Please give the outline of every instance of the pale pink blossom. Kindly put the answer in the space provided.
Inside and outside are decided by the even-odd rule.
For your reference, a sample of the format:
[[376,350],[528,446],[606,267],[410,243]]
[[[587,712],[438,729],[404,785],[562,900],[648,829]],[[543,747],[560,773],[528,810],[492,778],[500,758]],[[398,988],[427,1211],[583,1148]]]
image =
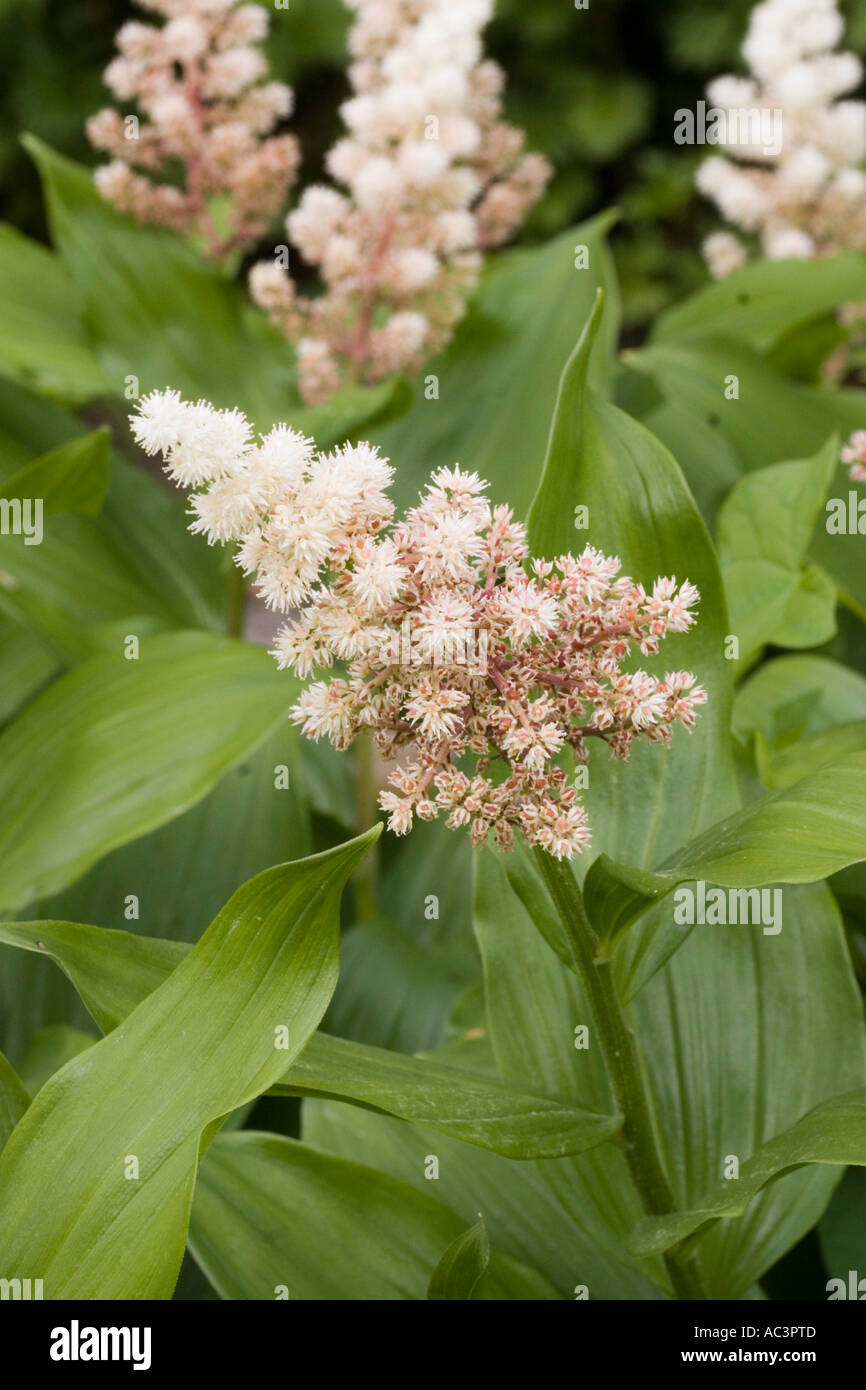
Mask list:
[[525,531],[505,505],[491,506],[483,479],[459,466],[437,469],[417,505],[397,521],[387,492],[394,470],[372,445],[361,443],[321,454],[311,440],[281,424],[257,441],[241,413],[189,402],[170,391],[146,396],[133,419],[133,435],[149,453],[162,453],[169,476],[191,488],[192,527],[214,543],[235,543],[235,560],[271,608],[292,613],[273,645],[277,664],[303,677],[345,662],[344,673],[306,686],[291,715],[310,739],[327,738],[340,750],[369,727],[387,758],[400,758],[379,801],[395,834],[444,813],[450,829],[468,826],[474,846],[492,837],[500,850],[512,849],[515,833],[560,859],[582,852],[590,838],[587,816],[561,760],[569,747],[577,764],[587,761],[589,739],[605,742],[613,758],[626,759],[635,738],[667,744],[676,725],[691,729],[706,693],[691,673],[622,670],[633,649],[655,654],[665,636],[690,630],[700,595],[692,584],[660,576],[649,591],[620,573],[620,561],[588,546],[580,554],[530,560]]
[[860,430],[853,433],[847,445],[842,448],[840,457],[842,462],[850,467],[850,475],[852,480],[866,482],[866,430]]
[[[298,145],[293,136],[271,134],[278,122],[291,112],[292,92],[282,82],[264,82],[266,63],[258,44],[267,33],[268,15],[260,5],[230,0],[139,0],[166,21],[161,27],[131,21],[117,33],[118,56],[105,71],[105,80],[119,103],[135,103],[137,111],[123,112],[107,107],[88,120],[90,142],[112,158],[95,172],[96,185],[106,199],[135,218],[199,236],[206,254],[220,257],[230,250],[248,248],[259,240],[283,206],[298,169]],[[161,180],[175,163],[182,167],[181,187]]]
[[503,77],[496,65],[482,58],[481,32],[491,16],[492,0],[346,0],[355,17],[349,40],[353,94],[340,110],[347,131],[327,156],[328,175],[341,187],[309,186],[287,221],[288,238],[307,264],[318,268],[324,292],[308,298],[297,294],[287,270],[269,263],[254,268],[249,281],[252,297],[299,348],[298,372],[302,398],[310,404],[323,401],[347,381],[375,382],[397,371],[413,372],[445,345],[465,310],[466,294],[477,278],[484,250],[509,239],[543,191],[551,171],[542,155],[523,153],[523,135],[501,121]]

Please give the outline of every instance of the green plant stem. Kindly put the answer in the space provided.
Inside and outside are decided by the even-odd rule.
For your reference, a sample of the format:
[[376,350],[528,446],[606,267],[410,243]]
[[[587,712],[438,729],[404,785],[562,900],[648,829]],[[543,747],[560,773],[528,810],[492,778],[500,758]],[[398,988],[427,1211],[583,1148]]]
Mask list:
[[[558,861],[538,848],[534,855],[572,946],[576,968],[586,991],[617,1107],[624,1117],[625,1154],[631,1176],[647,1214],[660,1215],[675,1210],[674,1199],[659,1153],[637,1044],[616,989],[611,962],[597,959],[598,940],[585,911],[583,898],[568,861]],[[697,1261],[672,1252],[664,1258],[676,1295],[682,1299],[705,1299],[709,1297]]]
[[[364,729],[355,740],[357,791],[357,833],[362,833],[375,824],[377,817],[377,802],[374,769],[374,749],[371,732]],[[378,845],[374,845],[364,857],[354,876],[357,918],[362,921],[370,920],[378,916]]]

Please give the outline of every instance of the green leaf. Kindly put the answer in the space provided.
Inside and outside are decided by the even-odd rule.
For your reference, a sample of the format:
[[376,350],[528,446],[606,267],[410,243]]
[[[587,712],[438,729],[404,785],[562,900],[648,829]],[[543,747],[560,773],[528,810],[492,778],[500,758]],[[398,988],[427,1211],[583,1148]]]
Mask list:
[[[4,578],[3,605],[22,621],[43,631],[61,661],[80,660],[93,642],[92,628],[131,619],[169,627],[223,627],[225,579],[217,552],[189,534],[182,501],[153,478],[114,453],[108,495],[99,518],[69,514],[53,518],[40,546],[24,546],[15,541],[2,541]],[[5,478],[43,452],[78,439],[81,426],[74,416],[0,379],[0,477]]]
[[[678,1209],[690,1210],[731,1171],[730,1157],[738,1158],[741,1175],[749,1155],[812,1108],[840,1092],[866,1085],[866,1048],[862,1006],[839,913],[826,885],[784,887],[781,934],[765,936],[760,926],[700,926],[635,999],[632,1014],[653,1095],[660,1146]],[[810,1167],[790,1173],[755,1196],[742,1216],[715,1226],[701,1243],[700,1260],[712,1299],[739,1298],[820,1219],[838,1179],[838,1169]],[[740,1185],[730,1179],[728,1193]]]
[[17,622],[0,619],[0,668],[3,672],[3,688],[0,694],[0,722],[5,722],[19,707],[54,675],[57,669],[57,661],[40,637]]
[[683,883],[700,880],[734,889],[749,889],[777,883],[810,883],[866,858],[866,753],[862,752],[818,770],[792,786],[753,803],[714,826],[676,852],[654,873],[618,864],[603,856],[594,863],[586,879],[585,896],[588,913],[608,949],[645,909]]
[[427,1294],[428,1300],[470,1300],[476,1297],[476,1292],[489,1266],[490,1258],[490,1245],[483,1217],[478,1222],[455,1240],[444,1252],[431,1276]]
[[[478,856],[476,867],[475,929],[483,961],[488,1028],[500,1076],[511,1086],[528,1086],[566,1102],[609,1113],[613,1106],[604,1060],[597,1046],[579,1047],[578,1029],[591,1023],[590,1008],[579,979],[564,967],[534,926],[534,917],[509,889],[503,857],[489,849]],[[654,1296],[650,1280],[665,1288],[665,1274],[658,1266],[634,1264],[623,1241],[642,1210],[621,1150],[610,1147],[573,1158],[539,1164],[538,1175],[558,1210],[559,1231],[571,1254],[572,1281],[587,1284],[590,1298]],[[483,1189],[476,1194],[476,1208],[490,1218],[489,1193]],[[555,1265],[543,1266],[553,1279]],[[618,1283],[621,1293],[607,1292]],[[491,1224],[492,1239],[499,1241]]]
[[[140,393],[170,385],[186,395],[204,396],[219,406],[243,405],[261,427],[273,422],[273,407],[278,398],[292,395],[292,365],[288,347],[278,334],[269,339],[251,332],[243,307],[242,291],[196,255],[182,237],[159,228],[142,226],[115,211],[98,193],[90,171],[57,154],[30,135],[23,140],[42,177],[53,240],[63,264],[83,298],[91,340],[113,394],[122,398],[127,377],[134,376]],[[244,377],[239,400],[239,371]]]
[[4,1055],[0,1052],[0,1151],[30,1105],[30,1097],[22,1082],[13,1068]]
[[619,1116],[594,1113],[581,1106],[567,1104],[555,1098],[527,1093],[461,1069],[441,1065],[432,1058],[416,1059],[317,1032],[300,1057],[274,1089],[273,1093],[345,1099],[516,1159],[546,1159],[582,1152],[614,1137],[620,1128]]
[[[612,217],[605,215],[578,226],[534,250],[517,249],[490,257],[478,290],[448,349],[426,366],[412,409],[404,418],[375,433],[375,440],[396,465],[395,497],[411,506],[434,468],[460,461],[489,482],[491,499],[511,505],[520,516],[531,502],[554,402],[557,377],[592,306],[598,285],[605,287],[606,308],[591,380],[604,388],[610,377],[617,335],[617,300],[613,265],[604,238]],[[588,268],[575,269],[575,248],[588,248]],[[423,383],[433,376],[438,379],[438,398],[427,399]]]
[[418,823],[412,836],[400,842],[389,836],[382,847],[380,880],[381,920],[360,924],[344,937],[344,968],[328,1017],[329,1032],[405,1052],[414,1052],[438,1046],[447,1034],[448,1014],[459,992],[478,980],[479,964],[471,929],[471,847],[466,836],[457,835],[439,822]]
[[42,1028],[30,1038],[19,1065],[19,1072],[23,1083],[31,1095],[36,1095],[46,1081],[63,1066],[98,1041],[95,1035],[65,1024],[60,1024]]
[[[169,1298],[181,1264],[197,1163],[224,1116],[268,1088],[297,1054],[320,1021],[338,974],[339,898],[346,880],[379,832],[377,828],[324,854],[266,871],[237,891],[196,946],[161,985],[103,1040],[69,1063],[44,1086],[0,1154],[0,1197],[9,1216],[2,1246],[3,1269],[11,1277],[39,1268],[49,1299]],[[138,1161],[138,1178],[128,1176],[131,1155]],[[286,1047],[278,1046],[275,1030],[286,1028]]]
[[[190,1246],[199,1265],[224,1299],[356,1300],[425,1300],[431,1269],[464,1228],[460,1218],[429,1194],[377,1171],[275,1135],[246,1131],[217,1138],[200,1172],[190,1228]],[[493,1250],[479,1293],[480,1298],[532,1300],[558,1297],[541,1275]]]
[[756,755],[758,772],[764,785],[774,791],[791,787],[807,775],[829,764],[845,760],[851,753],[866,752],[866,719],[856,722],[838,726],[799,740],[794,744],[775,751],[769,748],[760,735],[756,736]]
[[292,691],[263,650],[200,632],[142,638],[139,660],[125,660],[120,642],[115,655],[95,658],[63,677],[35,700],[0,736],[0,796],[4,818],[0,829],[0,903],[13,910],[72,881],[109,850],[170,820],[203,796],[227,770],[253,748],[284,713]]
[[[861,426],[866,412],[866,391],[834,390],[787,381],[767,360],[740,339],[716,337],[657,342],[629,355],[629,366],[647,375],[664,399],[641,415],[642,422],[673,450],[708,523],[714,525],[722,502],[739,475],[778,461],[802,458],[816,453],[835,431],[844,437]],[[838,537],[830,537],[839,554],[814,547],[811,557],[836,579],[840,588],[855,587],[862,598],[866,580],[853,572],[846,579],[838,563],[849,558]],[[729,399],[725,395],[728,378],[737,377],[738,397]]]
[[[540,1094],[527,1094],[482,1076],[445,1066],[432,1059],[421,1060],[319,1033],[313,1036],[298,1059],[271,1089],[271,1094],[291,1096],[331,1096],[418,1123],[516,1159],[554,1157],[581,1152],[617,1135],[620,1122],[616,1115],[600,1114]],[[176,968],[189,950],[187,943],[162,941],[82,924],[46,921],[0,923],[0,942],[51,956],[67,974],[100,1028],[108,1034]],[[79,1030],[61,1030],[79,1040]]]
[[107,382],[98,359],[94,354],[84,325],[83,300],[69,272],[56,255],[7,226],[0,226],[0,324],[0,372],[41,392],[71,401],[86,401],[106,391]]
[[243,408],[260,430],[287,419],[298,429],[315,433],[319,447],[330,447],[362,426],[406,411],[411,398],[405,383],[389,381],[372,388],[350,388],[319,408],[302,407],[295,385],[294,355],[282,334],[249,302],[244,287],[229,282],[220,270],[202,259],[182,237],[161,228],[140,225],[115,211],[99,194],[89,171],[56,153],[31,135],[23,138],[43,181],[52,235],[63,266],[83,298],[88,331],[104,377],[103,391],[124,399],[129,377],[134,379],[137,394],[168,386],[196,399],[203,396],[218,406]]
[[103,505],[109,481],[109,432],[102,428],[43,454],[5,480],[0,487],[0,498],[37,498],[42,500],[44,515],[71,512],[96,515]]
[[[645,428],[592,392],[589,365],[602,310],[598,303],[562,375],[542,478],[528,518],[531,552],[552,557],[591,544],[622,559],[623,571],[649,587],[658,576],[674,573],[680,582],[691,579],[702,593],[696,628],[665,640],[663,655],[646,661],[647,669],[661,673],[682,667],[694,670],[710,696],[691,737],[679,732],[667,748],[635,741],[628,763],[612,762],[605,748],[592,750],[587,802],[595,847],[644,864],[677,847],[691,825],[706,825],[737,803],[729,734],[731,687],[730,663],[724,661],[725,605],[712,544],[674,459]],[[580,504],[588,509],[588,527],[578,530],[575,509]]]
[[722,1182],[706,1194],[689,1210],[662,1217],[645,1218],[636,1227],[630,1242],[636,1253],[647,1254],[668,1249],[719,1218],[741,1215],[755,1195],[770,1182],[806,1164],[866,1165],[866,1089],[859,1089],[835,1097],[817,1106],[791,1126],[760,1147],[740,1166],[738,1179]]
[[764,258],[751,262],[736,272],[695,292],[660,316],[652,336],[653,342],[665,343],[714,335],[737,337],[758,351],[767,351],[799,326],[823,314],[833,314],[841,303],[859,301],[866,269],[866,257],[862,252],[848,251],[834,257],[810,261],[775,261]]
[[815,566],[804,567],[805,556],[839,458],[838,436],[833,436],[814,457],[799,462],[781,463],[750,473],[734,486],[719,516],[719,553],[729,607],[731,632],[739,638],[739,660],[746,665],[762,646],[801,647],[818,645],[835,633],[836,586]]
[[343,946],[344,969],[327,1017],[327,1029],[341,1036],[408,1053],[434,1047],[443,1039],[447,1017],[461,984],[447,966],[395,922],[383,919],[353,927],[345,936]]
[[866,677],[824,656],[792,655],[779,657],[765,663],[743,683],[736,696],[734,708],[734,729],[742,738],[758,730],[773,747],[780,747],[805,735],[821,732],[837,724],[866,719]]

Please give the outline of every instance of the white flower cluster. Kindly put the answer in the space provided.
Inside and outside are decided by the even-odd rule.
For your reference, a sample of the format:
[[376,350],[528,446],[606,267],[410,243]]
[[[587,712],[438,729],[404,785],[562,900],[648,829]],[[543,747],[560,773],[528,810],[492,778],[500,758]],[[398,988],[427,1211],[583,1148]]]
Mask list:
[[[191,488],[192,530],[203,532],[211,543],[237,542],[236,560],[272,608],[300,611],[282,628],[273,655],[300,676],[346,662],[346,673],[308,685],[292,714],[309,738],[328,737],[338,750],[371,727],[384,754],[407,752],[409,760],[393,772],[379,802],[396,834],[445,812],[448,827],[469,826],[473,844],[481,845],[491,833],[501,849],[511,849],[516,833],[560,859],[581,852],[589,840],[586,813],[557,758],[567,746],[584,763],[590,737],[605,741],[614,757],[625,759],[635,737],[667,743],[677,722],[690,729],[707,694],[688,671],[669,672],[664,679],[622,667],[633,645],[651,656],[667,634],[688,631],[699,596],[693,585],[659,577],[650,592],[619,573],[620,562],[588,546],[581,555],[529,561],[525,531],[506,506],[492,506],[483,495],[487,484],[459,467],[437,469],[419,503],[396,523],[387,491],[394,469],[367,443],[319,454],[311,440],[280,424],[256,444],[243,414],[186,402],[171,390],[145,397],[132,420],[135,437],[148,453],[163,453],[170,477]],[[467,665],[462,654],[481,645],[485,661]],[[410,625],[418,636],[407,659],[403,636]]]
[[356,17],[350,36],[352,97],[340,109],[348,132],[328,154],[327,168],[338,187],[315,185],[307,189],[287,224],[289,238],[306,262],[319,268],[325,292],[314,298],[296,297],[294,282],[278,263],[261,262],[249,277],[253,298],[299,347],[300,387],[307,403],[323,401],[347,380],[373,382],[397,370],[414,370],[445,344],[464,310],[465,291],[478,274],[481,250],[507,240],[543,191],[551,171],[543,156],[523,153],[523,134],[500,121],[503,74],[496,64],[482,60],[481,31],[491,16],[492,0],[346,0]]
[[[231,249],[248,247],[261,237],[283,206],[299,165],[298,145],[291,135],[270,135],[279,120],[290,113],[293,93],[283,83],[263,81],[267,66],[259,44],[267,32],[268,14],[259,4],[239,4],[237,0],[138,0],[166,20],[162,27],[132,21],[123,25],[116,38],[119,55],[106,70],[105,81],[120,102],[135,101],[144,119],[106,107],[89,120],[87,130],[93,144],[114,157],[94,175],[101,193],[116,206],[140,220],[200,234],[210,255],[219,256]],[[167,174],[175,164],[182,169],[182,186],[153,178]],[[215,199],[224,202],[225,229],[218,228],[214,217]]]
[[[722,76],[707,91],[711,102],[727,114],[752,110],[783,112],[781,150],[768,154],[757,145],[725,141],[731,157],[713,156],[700,165],[697,185],[735,229],[758,236],[762,253],[769,258],[816,258],[844,248],[866,248],[866,176],[859,167],[866,154],[866,103],[842,98],[858,86],[863,75],[859,59],[851,53],[833,51],[843,36],[844,25],[835,0],[763,0],[753,11],[743,51],[751,77]],[[725,230],[708,237],[703,249],[713,276],[722,277],[744,263],[748,251],[739,237]]]

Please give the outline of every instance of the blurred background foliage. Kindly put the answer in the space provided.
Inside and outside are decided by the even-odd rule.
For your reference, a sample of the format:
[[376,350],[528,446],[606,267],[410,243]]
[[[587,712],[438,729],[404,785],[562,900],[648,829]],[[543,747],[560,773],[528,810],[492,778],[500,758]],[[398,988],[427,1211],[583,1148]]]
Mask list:
[[[664,306],[707,278],[698,250],[702,238],[716,223],[714,214],[693,191],[692,173],[701,152],[673,145],[674,112],[699,100],[710,76],[735,68],[752,0],[589,0],[588,9],[576,9],[572,0],[496,0],[496,16],[487,34],[487,49],[507,70],[507,116],[527,131],[530,146],[545,151],[558,171],[548,193],[523,232],[525,241],[542,240],[601,207],[618,206],[622,217],[612,239],[622,284],[626,327],[632,338]],[[35,171],[17,140],[20,130],[32,131],[62,153],[93,163],[84,132],[85,118],[108,100],[100,75],[113,53],[113,33],[141,7],[123,0],[0,0],[0,196],[3,217],[31,235],[46,238],[42,202]],[[323,156],[339,129],[337,109],[347,89],[344,66],[348,14],[340,0],[290,0],[288,9],[274,9],[269,47],[273,73],[296,87],[296,113],[291,122],[303,142],[305,182],[320,175]],[[866,0],[846,0],[847,46],[866,52]]]

